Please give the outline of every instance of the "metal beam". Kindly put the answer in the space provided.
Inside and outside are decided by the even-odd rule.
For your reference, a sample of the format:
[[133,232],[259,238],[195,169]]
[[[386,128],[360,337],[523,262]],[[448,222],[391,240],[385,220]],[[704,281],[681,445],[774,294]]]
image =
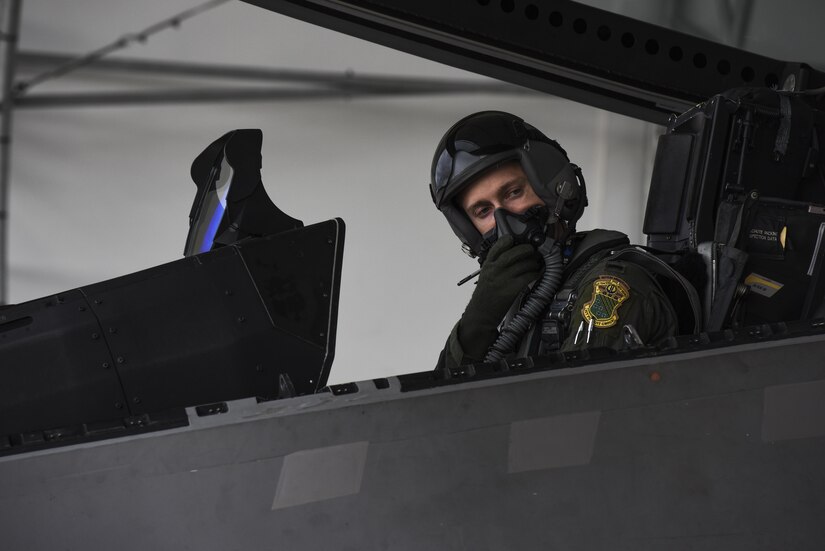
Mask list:
[[[85,73],[104,74],[135,73],[150,76],[162,76],[271,82],[315,84],[338,87],[392,87],[403,86],[411,89],[417,87],[425,89],[459,87],[496,85],[501,88],[507,85],[486,80],[429,78],[425,77],[407,77],[357,73],[351,70],[337,71],[326,71],[240,66],[236,65],[162,61],[130,58],[109,58],[99,60],[80,69]],[[73,58],[68,55],[50,52],[20,51],[17,56],[18,72],[41,70],[65,64]]]
[[527,0],[458,0],[448,3],[438,0],[243,0],[269,10],[436,61],[651,122],[663,124],[671,113],[682,111],[720,91],[743,85],[779,85],[791,74],[808,89],[825,84],[825,76],[802,64],[786,63],[566,0],[538,3]]
[[380,88],[361,88],[355,85],[350,89],[320,89],[258,88],[186,89],[157,91],[133,92],[46,94],[36,94],[19,97],[14,100],[14,108],[47,108],[123,106],[130,105],[186,104],[255,101],[298,101],[344,99],[354,99],[366,97],[411,96],[446,94],[495,93],[516,94],[532,94],[531,90],[494,82],[489,84],[471,85],[435,86],[431,88],[398,86],[394,87],[387,86]]
[[[284,69],[132,59],[101,59],[82,68],[83,73],[110,74],[136,73],[147,76],[170,76],[195,79],[277,83],[288,85],[277,87],[194,87],[144,91],[27,94],[24,89],[14,97],[14,106],[22,108],[44,108],[143,105],[154,105],[168,103],[199,103],[255,101],[289,101],[388,96],[479,93],[498,94],[532,94],[533,90],[498,81],[486,79],[448,79],[359,74],[349,71],[315,71],[295,69]],[[47,52],[20,52],[17,57],[19,71],[42,70],[54,66],[62,66],[72,60],[72,56]]]

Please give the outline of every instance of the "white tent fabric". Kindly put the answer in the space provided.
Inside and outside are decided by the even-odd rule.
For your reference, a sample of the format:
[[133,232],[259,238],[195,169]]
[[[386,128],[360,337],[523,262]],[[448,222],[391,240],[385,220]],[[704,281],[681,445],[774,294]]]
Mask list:
[[[212,140],[233,128],[260,128],[264,131],[263,178],[269,194],[286,213],[310,223],[342,216],[347,226],[337,351],[330,382],[342,382],[431,369],[449,331],[472,293],[472,284],[457,288],[455,283],[478,266],[459,251],[459,243],[431,202],[426,184],[433,148],[448,126],[463,115],[486,108],[512,111],[559,140],[585,172],[591,201],[579,228],[605,227],[624,231],[639,242],[656,127],[546,95],[466,95],[458,96],[119,107],[22,109],[15,111],[10,200],[10,299],[20,302],[171,261],[181,257],[194,187],[189,177],[190,161]],[[124,57],[241,65],[397,75],[479,79],[483,78],[296,21],[241,3],[228,3],[123,53]],[[191,0],[140,2],[89,0],[63,3],[32,0],[24,3],[20,49],[82,54],[197,4]],[[39,86],[31,92],[140,89],[180,83],[179,79],[138,80],[133,74],[115,78],[80,72]]]

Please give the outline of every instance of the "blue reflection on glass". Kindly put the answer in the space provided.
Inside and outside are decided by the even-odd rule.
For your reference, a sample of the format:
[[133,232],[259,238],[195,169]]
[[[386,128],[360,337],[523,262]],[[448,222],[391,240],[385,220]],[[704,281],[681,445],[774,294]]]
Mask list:
[[224,206],[219,201],[211,216],[209,223],[203,236],[203,239],[199,246],[198,251],[200,253],[210,251],[214,242],[217,230],[223,217],[225,210]]

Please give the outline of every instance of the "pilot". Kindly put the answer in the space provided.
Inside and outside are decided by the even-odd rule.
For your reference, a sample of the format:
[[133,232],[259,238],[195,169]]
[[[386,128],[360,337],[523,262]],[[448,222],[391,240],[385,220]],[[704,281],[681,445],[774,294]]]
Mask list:
[[478,258],[481,266],[473,295],[458,323],[454,326],[439,360],[439,368],[512,357],[532,356],[593,347],[605,347],[617,350],[657,344],[678,333],[696,331],[698,316],[692,312],[682,322],[668,296],[687,297],[683,302],[699,301],[687,282],[667,264],[639,248],[630,246],[627,236],[617,231],[597,230],[576,233],[575,226],[587,204],[586,187],[580,169],[570,161],[563,148],[517,116],[496,110],[469,115],[452,126],[441,139],[432,162],[430,189],[433,200],[463,244],[463,251]]

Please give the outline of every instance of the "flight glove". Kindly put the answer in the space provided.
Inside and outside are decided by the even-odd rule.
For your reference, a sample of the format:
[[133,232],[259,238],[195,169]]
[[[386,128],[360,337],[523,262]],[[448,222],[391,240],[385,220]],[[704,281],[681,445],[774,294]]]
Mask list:
[[498,239],[491,249],[482,265],[476,288],[457,327],[457,336],[464,353],[461,363],[468,363],[482,361],[488,349],[493,343],[497,335],[498,326],[518,296],[530,283],[539,277],[542,267],[542,261],[536,250],[529,244],[514,245],[513,235],[507,235]]

